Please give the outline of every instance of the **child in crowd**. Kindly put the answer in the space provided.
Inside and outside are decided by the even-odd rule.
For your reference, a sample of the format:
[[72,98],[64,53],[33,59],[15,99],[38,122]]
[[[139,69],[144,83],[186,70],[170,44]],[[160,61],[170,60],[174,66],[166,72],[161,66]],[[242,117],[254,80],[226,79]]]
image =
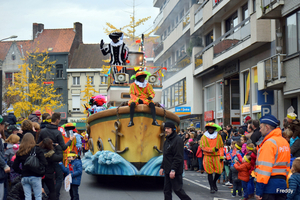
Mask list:
[[246,153],[247,155],[247,147],[246,149],[247,145],[247,140],[249,139],[245,136],[242,136],[240,140],[241,140],[242,146],[241,152],[245,155]]
[[16,156],[15,155],[19,148],[19,142],[20,138],[19,136],[15,134],[11,134],[6,140],[7,145],[5,153],[5,157],[7,161],[8,166],[11,168],[9,180],[11,184],[18,176],[20,176],[21,175],[17,173],[12,169],[13,162]]
[[231,166],[230,168],[232,176],[233,188],[232,197],[234,197],[236,196],[236,192],[238,189],[238,194],[241,198],[242,194],[242,183],[240,179],[238,177],[238,171],[235,169],[234,164],[238,162],[241,163],[242,163],[242,159],[243,157],[241,152],[242,144],[240,141],[237,141],[235,145],[234,145],[236,150],[236,154],[232,156],[231,162]]
[[81,134],[77,133],[75,133],[76,143],[76,147],[78,152],[78,156],[81,156],[82,148],[82,140],[83,136]]
[[252,143],[248,143],[246,149],[247,147],[247,154],[250,154],[251,160],[251,167],[249,171],[250,177],[247,188],[248,188],[248,193],[249,199],[253,197],[254,197],[254,175],[255,177],[254,173],[253,175],[256,163],[257,152],[254,144]]
[[227,169],[229,169],[229,175],[228,179],[229,179],[227,183],[225,183],[225,186],[232,186],[233,181],[232,180],[232,172],[230,168],[232,163],[232,157],[236,155],[236,146],[235,148],[236,141],[232,141],[231,144],[229,153],[226,154],[225,161],[226,159],[225,165],[228,165],[226,166],[225,167],[225,171],[227,166]]
[[189,142],[192,142],[193,140],[194,139],[189,139],[189,140],[184,146],[184,166],[185,170],[189,170],[187,169],[189,168],[191,163],[190,162],[190,155],[192,155],[192,151],[191,151],[189,146]]
[[242,183],[242,187],[244,192],[244,200],[248,200],[248,192],[247,187],[249,180],[249,175],[250,177],[249,171],[251,167],[251,158],[250,154],[248,154],[243,157],[241,165],[236,159],[234,166],[235,168],[238,172],[238,179],[240,179]]
[[71,174],[72,178],[72,180],[71,187],[69,192],[72,200],[73,199],[79,200],[79,197],[78,188],[80,185],[82,173],[82,163],[81,161],[74,151],[70,151],[67,158],[68,160],[68,164],[66,168],[61,161],[60,163],[59,163],[62,169],[62,170],[66,175]]
[[291,171],[293,173],[289,179],[288,181],[289,185],[289,189],[290,191],[287,195],[287,200],[300,200],[300,157],[299,157],[295,159],[292,166]]

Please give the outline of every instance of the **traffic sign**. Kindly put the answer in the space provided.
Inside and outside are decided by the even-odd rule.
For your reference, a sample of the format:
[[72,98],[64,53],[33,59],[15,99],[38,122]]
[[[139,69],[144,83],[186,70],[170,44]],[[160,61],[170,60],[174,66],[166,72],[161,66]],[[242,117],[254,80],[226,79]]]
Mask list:
[[258,105],[274,105],[274,91],[272,90],[258,90]]
[[271,115],[271,105],[265,105],[261,106],[261,112],[262,116],[264,116],[268,114]]

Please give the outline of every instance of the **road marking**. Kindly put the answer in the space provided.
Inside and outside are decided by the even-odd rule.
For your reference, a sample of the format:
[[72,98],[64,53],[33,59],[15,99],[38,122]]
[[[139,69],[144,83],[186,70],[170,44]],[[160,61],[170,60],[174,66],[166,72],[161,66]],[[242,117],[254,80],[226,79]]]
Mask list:
[[207,189],[210,190],[210,188],[206,186],[191,180],[186,178],[182,178],[185,180],[199,186]]

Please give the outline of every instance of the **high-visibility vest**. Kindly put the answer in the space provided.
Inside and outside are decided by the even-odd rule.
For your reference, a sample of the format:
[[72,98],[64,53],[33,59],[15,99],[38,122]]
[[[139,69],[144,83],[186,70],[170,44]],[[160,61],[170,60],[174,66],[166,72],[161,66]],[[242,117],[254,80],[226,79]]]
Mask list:
[[271,176],[282,175],[287,176],[290,170],[290,148],[288,142],[282,137],[280,128],[276,128],[267,135],[264,139],[262,143],[258,146],[258,150],[256,163],[256,167],[255,171],[257,176],[257,182],[267,184]]

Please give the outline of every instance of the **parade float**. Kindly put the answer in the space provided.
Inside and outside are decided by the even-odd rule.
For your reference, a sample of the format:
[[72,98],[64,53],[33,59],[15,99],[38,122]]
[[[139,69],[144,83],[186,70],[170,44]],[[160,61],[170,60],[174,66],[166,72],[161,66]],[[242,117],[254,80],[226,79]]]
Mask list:
[[94,175],[138,176],[160,176],[159,171],[162,160],[162,152],[163,144],[165,139],[163,127],[164,122],[171,121],[175,123],[178,129],[180,121],[179,117],[173,113],[164,109],[165,108],[156,102],[161,102],[162,86],[162,78],[161,80],[162,71],[162,67],[152,67],[153,71],[147,80],[151,85],[155,93],[154,97],[156,118],[159,126],[152,124],[152,116],[149,106],[142,104],[135,106],[134,113],[134,126],[128,127],[130,120],[130,108],[127,103],[130,99],[130,84],[134,81],[128,78],[135,74],[137,70],[145,70],[145,66],[141,65],[144,58],[143,52],[129,52],[127,65],[123,66],[113,66],[112,64],[110,68],[117,67],[119,72],[121,68],[126,68],[126,73],[117,73],[113,74],[114,70],[110,70],[108,78],[107,101],[107,106],[111,108],[90,115],[87,120],[88,126],[89,139],[88,143],[90,149],[82,160],[83,166],[86,173]]

